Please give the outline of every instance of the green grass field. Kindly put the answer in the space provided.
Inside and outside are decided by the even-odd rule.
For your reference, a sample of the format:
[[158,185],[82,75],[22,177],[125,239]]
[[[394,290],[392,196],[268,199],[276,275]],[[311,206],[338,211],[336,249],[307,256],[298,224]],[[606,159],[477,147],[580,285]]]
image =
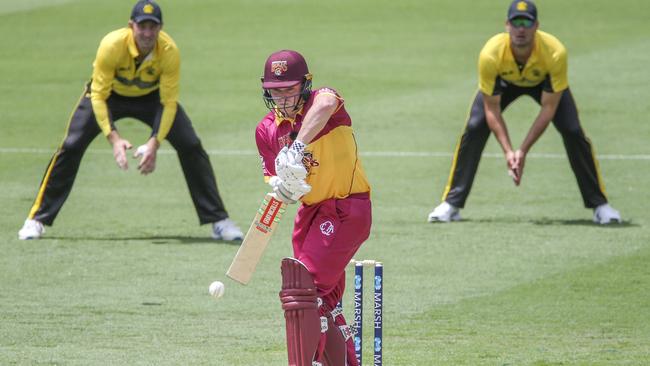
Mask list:
[[[446,225],[426,224],[426,215],[438,202],[449,171],[451,155],[476,86],[476,57],[488,37],[502,30],[508,1],[402,0],[309,1],[287,0],[160,0],[167,29],[182,50],[181,100],[212,159],[221,192],[232,218],[246,229],[265,191],[253,137],[254,126],[265,113],[258,81],[267,54],[284,47],[300,50],[307,58],[317,86],[333,86],[345,97],[373,188],[374,220],[372,235],[356,256],[385,262],[384,365],[646,365],[650,363],[650,188],[649,107],[650,89],[648,24],[650,5],[644,0],[538,0],[541,28],[559,37],[569,50],[571,88],[579,106],[583,125],[596,148],[611,204],[621,211],[625,223],[611,228],[591,224],[591,211],[584,208],[558,133],[551,126],[532,151],[521,188],[511,184],[494,138],[489,142],[462,222]],[[68,117],[90,73],[98,41],[108,32],[127,23],[133,1],[48,0],[0,1],[0,200],[0,365],[286,365],[283,316],[278,298],[280,258],[290,255],[291,207],[248,287],[227,280],[224,274],[238,246],[209,240],[209,227],[199,227],[177,159],[168,143],[163,146],[155,174],[142,178],[134,168],[124,173],[115,167],[108,143],[98,137],[84,159],[72,193],[53,227],[39,241],[19,242],[16,234],[29,210],[49,158],[62,139]],[[538,110],[530,99],[515,103],[505,114],[514,144],[520,143]],[[150,132],[135,120],[122,120],[117,127],[137,146]],[[208,284],[218,279],[226,283],[226,295],[216,303],[207,293]]]

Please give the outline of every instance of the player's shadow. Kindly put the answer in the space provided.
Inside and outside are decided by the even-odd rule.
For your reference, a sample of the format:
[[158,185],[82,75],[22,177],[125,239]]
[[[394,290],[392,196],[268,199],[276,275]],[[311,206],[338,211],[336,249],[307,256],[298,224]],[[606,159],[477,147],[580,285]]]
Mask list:
[[47,236],[42,238],[41,240],[53,239],[71,241],[111,241],[115,242],[124,241],[147,241],[157,245],[184,244],[205,244],[212,245],[217,244],[236,245],[240,245],[242,241],[231,241],[217,240],[204,236],[192,236],[170,235],[144,235],[142,236],[123,236],[97,237],[91,237],[85,236],[81,237],[71,236]]
[[516,218],[503,216],[505,217],[497,217],[474,219],[467,219],[463,218],[460,222],[473,223],[484,223],[525,224],[531,224],[543,226],[582,226],[609,229],[620,229],[634,227],[640,227],[640,225],[631,221],[624,221],[621,223],[615,223],[607,225],[600,225],[595,223],[589,219],[561,219],[544,217],[538,218],[528,218],[522,217]]
[[639,227],[640,225],[631,221],[624,221],[620,223],[614,223],[610,224],[602,225],[595,223],[591,220],[585,219],[564,219],[542,218],[531,220],[529,221],[535,225],[546,226],[560,225],[573,226],[589,226],[607,229],[620,229],[632,227]]

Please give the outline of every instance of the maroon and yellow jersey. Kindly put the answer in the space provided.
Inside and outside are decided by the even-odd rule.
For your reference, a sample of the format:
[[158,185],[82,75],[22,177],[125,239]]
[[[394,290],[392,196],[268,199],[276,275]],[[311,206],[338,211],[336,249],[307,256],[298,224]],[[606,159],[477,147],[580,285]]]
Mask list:
[[308,171],[306,182],[312,186],[312,191],[300,199],[304,204],[311,205],[332,198],[342,199],[347,197],[351,194],[370,192],[370,187],[358,155],[357,147],[351,124],[351,119],[344,107],[344,101],[334,90],[327,88],[321,88],[311,92],[310,98],[293,120],[285,118],[272,111],[267,114],[258,125],[256,129],[256,141],[262,164],[263,173],[266,181],[275,174],[275,158],[282,148],[291,144],[294,137],[301,128],[303,118],[312,105],[314,99],[318,94],[327,93],[335,96],[339,102],[339,106],[316,137],[305,148],[303,162]]
[[478,65],[479,75],[479,88],[485,95],[493,95],[500,94],[500,80],[521,87],[535,87],[543,83],[544,90],[548,92],[559,92],[568,88],[567,65],[567,53],[565,48],[557,38],[547,33],[538,30],[535,35],[533,52],[521,71],[514,58],[510,44],[510,37],[508,33],[503,33],[493,36],[485,45],[480,53]]

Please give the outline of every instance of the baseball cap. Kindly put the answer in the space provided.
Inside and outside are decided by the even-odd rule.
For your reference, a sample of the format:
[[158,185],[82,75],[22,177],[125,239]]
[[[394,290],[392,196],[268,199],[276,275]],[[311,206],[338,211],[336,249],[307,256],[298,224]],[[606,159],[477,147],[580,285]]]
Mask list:
[[309,72],[307,64],[303,56],[296,51],[290,50],[283,50],[272,53],[265,62],[264,73],[262,80],[262,86],[264,89],[277,88],[283,88],[292,86],[303,81],[305,77]]
[[535,21],[537,20],[537,10],[535,5],[532,1],[528,0],[514,0],[511,4],[508,11],[508,21],[518,17],[523,17]]
[[158,4],[153,1],[149,0],[139,0],[134,6],[132,10],[131,16],[131,20],[137,23],[148,20],[152,21],[159,24],[162,24],[162,13],[160,8]]

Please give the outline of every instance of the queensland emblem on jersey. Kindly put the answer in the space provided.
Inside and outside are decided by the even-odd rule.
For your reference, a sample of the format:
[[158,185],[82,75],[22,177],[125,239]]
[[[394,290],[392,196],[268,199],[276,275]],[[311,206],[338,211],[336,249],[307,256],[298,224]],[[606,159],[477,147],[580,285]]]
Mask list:
[[303,153],[303,157],[302,162],[308,172],[310,172],[312,167],[316,167],[320,165],[318,161],[314,159],[312,152],[305,150]]
[[278,137],[278,144],[280,148],[281,149],[286,146],[288,147],[292,142],[292,140],[289,133],[286,134]]
[[273,61],[271,65],[271,70],[276,76],[280,76],[288,70],[287,61],[285,60],[280,60],[278,61]]

